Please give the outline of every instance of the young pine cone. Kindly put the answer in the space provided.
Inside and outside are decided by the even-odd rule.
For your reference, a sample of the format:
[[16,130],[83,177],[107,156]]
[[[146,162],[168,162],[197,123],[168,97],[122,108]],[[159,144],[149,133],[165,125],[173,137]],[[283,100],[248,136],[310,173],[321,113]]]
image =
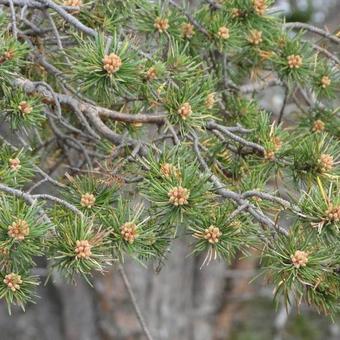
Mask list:
[[103,61],[103,69],[109,74],[113,74],[117,72],[121,67],[122,66],[122,62],[120,57],[114,53],[110,53],[112,54],[106,55],[104,56]]
[[18,171],[21,167],[20,160],[17,158],[13,158],[15,159],[9,159],[9,165],[11,169],[11,170],[16,171]]
[[324,122],[318,119],[319,120],[314,121],[312,131],[317,133],[321,132],[325,129],[325,125]]
[[127,222],[121,226],[121,234],[124,240],[131,244],[134,242],[136,237],[137,237],[138,233],[137,227],[135,223],[131,222]]
[[167,31],[169,27],[169,23],[168,19],[164,18],[157,17],[155,20],[154,25],[154,26],[158,31],[159,33],[163,33]]
[[188,204],[188,201],[190,193],[187,189],[180,186],[179,187],[175,187],[170,190],[168,194],[169,198],[169,203],[173,204],[175,206],[180,206]]
[[297,55],[291,55],[287,57],[288,64],[289,68],[293,69],[294,68],[298,69],[299,68],[302,66],[303,60],[301,56]]
[[24,101],[21,101],[18,106],[19,111],[21,112],[23,116],[30,114],[33,110],[33,109],[28,102]]
[[266,1],[264,0],[253,0],[253,6],[255,11],[258,15],[262,16],[264,15],[267,8]]
[[182,36],[187,39],[191,39],[195,33],[194,31],[194,27],[193,25],[189,23],[184,23],[186,24],[183,24],[181,29],[182,33]]
[[85,240],[77,240],[75,250],[77,260],[78,259],[88,259],[90,258],[92,254],[91,250],[92,246],[90,245],[89,241]]
[[24,220],[20,219],[18,219],[9,226],[8,227],[8,231],[7,233],[9,237],[13,238],[18,241],[22,241],[29,235],[29,231],[30,231],[28,223]]
[[332,206],[334,205],[332,204],[331,203],[326,211],[326,214],[327,218],[329,221],[338,222],[340,221],[340,205],[336,206]]
[[3,281],[11,290],[13,292],[17,292],[15,291],[20,290],[20,286],[22,283],[23,282],[20,275],[13,273],[11,273],[6,275]]
[[291,259],[294,266],[296,268],[305,267],[308,262],[308,253],[307,253],[303,251],[297,250],[294,255],[291,255]]
[[86,193],[81,196],[81,199],[80,203],[82,207],[85,207],[90,209],[95,203],[96,199],[94,195],[90,193]]
[[252,44],[254,45],[258,45],[263,41],[262,38],[262,32],[257,30],[253,30],[249,33],[248,37],[248,41]]
[[322,77],[321,80],[321,85],[323,88],[327,88],[328,87],[331,85],[331,79],[327,76],[326,75]]
[[191,105],[187,102],[186,101],[178,110],[178,114],[183,118],[181,119],[185,120],[192,114],[192,110]]
[[214,244],[218,243],[219,241],[219,239],[222,235],[222,233],[219,228],[213,225],[212,224],[209,228],[205,229],[204,233],[204,237],[209,243]]
[[223,26],[219,28],[218,33],[217,33],[220,38],[226,40],[230,37],[230,32],[228,28],[224,26]]
[[334,162],[333,158],[331,155],[327,154],[321,154],[319,161],[318,160],[320,167],[322,173],[327,172],[331,170],[332,170]]

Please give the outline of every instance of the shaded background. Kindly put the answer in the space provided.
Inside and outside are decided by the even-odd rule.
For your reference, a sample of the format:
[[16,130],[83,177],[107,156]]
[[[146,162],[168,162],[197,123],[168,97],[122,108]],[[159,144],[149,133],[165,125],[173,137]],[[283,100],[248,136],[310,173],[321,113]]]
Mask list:
[[[340,328],[338,324],[331,324],[329,320],[307,309],[299,316],[295,310],[290,310],[288,316],[284,309],[276,309],[272,302],[272,288],[267,286],[261,279],[249,285],[249,280],[256,274],[258,265],[257,254],[246,260],[239,260],[228,267],[223,263],[213,262],[207,267],[199,271],[202,258],[187,257],[191,250],[185,241],[177,240],[173,245],[168,260],[160,273],[156,273],[157,262],[145,268],[128,261],[125,267],[148,325],[155,339],[187,340],[232,339],[262,340],[299,339],[340,339]],[[0,303],[0,340],[95,340],[144,339],[122,280],[118,272],[113,268],[103,276],[96,276],[94,280],[94,290],[79,278],[77,286],[66,285],[62,278],[56,277],[44,287],[40,287],[38,293],[41,298],[36,305],[28,305],[26,313],[13,309],[13,315],[9,318],[5,304]],[[339,28],[340,0],[278,0],[275,5],[286,14],[287,21],[297,21],[310,22],[333,31]],[[279,113],[283,99],[283,89],[274,87],[260,94],[260,99],[263,106],[275,114]],[[39,263],[42,269],[38,272],[44,281],[46,263]],[[286,114],[294,113],[297,109],[292,105],[287,105]],[[58,171],[62,174],[66,170],[61,167]]]

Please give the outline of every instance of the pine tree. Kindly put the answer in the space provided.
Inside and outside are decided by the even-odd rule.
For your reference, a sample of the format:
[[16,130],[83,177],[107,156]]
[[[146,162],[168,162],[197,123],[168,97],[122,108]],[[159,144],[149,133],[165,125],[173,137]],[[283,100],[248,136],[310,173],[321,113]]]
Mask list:
[[[0,19],[0,97],[2,129],[8,128],[13,138],[1,137],[0,170],[0,298],[5,299],[10,312],[12,303],[24,307],[27,302],[35,301],[35,289],[40,280],[34,273],[37,257],[47,257],[50,278],[58,271],[72,283],[80,274],[91,284],[93,271],[101,272],[118,263],[121,269],[127,256],[143,264],[157,260],[164,267],[174,238],[189,240],[193,256],[205,254],[202,269],[214,260],[229,261],[256,249],[260,255],[261,272],[274,287],[274,300],[285,305],[306,303],[332,318],[339,313],[340,289],[340,121],[335,99],[339,91],[339,59],[334,52],[340,43],[340,36],[306,24],[286,23],[283,17],[271,9],[272,0],[242,0],[202,1],[195,7],[189,7],[189,2],[134,0],[97,1],[5,0]],[[281,87],[285,93],[282,109],[277,117],[260,105],[260,91],[275,86]],[[288,102],[299,107],[293,120],[284,116]],[[50,174],[61,164],[69,166],[65,176],[54,177]],[[307,34],[316,35],[319,39],[316,43]],[[38,187],[47,193],[37,193]]]

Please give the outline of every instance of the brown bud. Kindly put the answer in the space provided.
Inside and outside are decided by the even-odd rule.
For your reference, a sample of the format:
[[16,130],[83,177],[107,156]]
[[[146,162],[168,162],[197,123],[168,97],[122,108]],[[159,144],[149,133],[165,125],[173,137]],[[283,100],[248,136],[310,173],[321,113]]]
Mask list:
[[167,18],[162,18],[158,17],[155,19],[154,26],[158,31],[159,33],[163,33],[167,31],[169,27],[169,22]]
[[254,45],[258,45],[263,41],[262,38],[262,31],[255,30],[251,30],[247,38],[249,42]]
[[180,186],[176,187],[174,187],[168,192],[169,202],[175,206],[180,206],[188,204],[188,201],[190,193],[189,190]]
[[287,57],[288,65],[291,68],[295,68],[297,69],[301,67],[303,63],[303,60],[301,56],[299,55],[291,55]]
[[152,81],[152,80],[156,79],[157,75],[157,72],[155,68],[154,67],[150,67],[146,73],[146,77],[145,77],[148,81]]
[[138,232],[136,224],[132,222],[127,222],[121,226],[121,234],[124,240],[128,242],[130,244],[134,243],[135,240],[138,234]]
[[23,282],[20,275],[19,275],[15,273],[11,273],[6,275],[3,281],[8,287],[12,292],[17,292],[15,291],[20,290],[20,286]]
[[33,109],[27,101],[21,101],[18,106],[18,108],[23,115],[24,116],[31,113]]
[[339,222],[340,220],[340,205],[334,206],[333,204],[329,204],[328,209],[326,211],[326,215],[328,220],[334,222]]
[[324,88],[326,88],[330,86],[331,84],[331,80],[329,76],[325,75],[321,78],[321,86]]
[[212,109],[215,103],[215,94],[213,93],[209,93],[205,101],[205,105],[207,109]]
[[312,131],[315,132],[321,132],[325,129],[325,125],[323,121],[319,120],[315,120],[317,121],[314,121]]
[[88,208],[92,208],[92,207],[95,203],[96,199],[94,195],[90,193],[86,193],[81,196],[81,200],[80,202],[81,206]]
[[192,114],[192,110],[191,105],[187,102],[186,101],[178,110],[178,114],[183,118],[181,119],[185,120]]
[[334,162],[333,157],[329,154],[321,154],[321,155],[318,162],[319,162],[320,168],[321,168],[321,172],[327,172],[331,170],[332,170]]
[[209,243],[214,244],[218,243],[219,241],[219,239],[222,235],[222,233],[219,228],[213,225],[212,224],[209,228],[205,229],[204,233],[204,237]]
[[13,158],[15,159],[9,159],[9,165],[11,169],[11,170],[16,171],[18,171],[21,167],[20,160],[17,158]]
[[8,230],[7,232],[8,236],[18,241],[22,241],[29,235],[30,229],[28,224],[25,220],[19,219],[18,219],[14,222],[9,226],[8,225]]
[[220,38],[226,40],[230,37],[230,32],[228,28],[224,26],[223,26],[219,28],[218,33],[217,33]]
[[303,251],[298,250],[293,254],[295,255],[291,255],[291,259],[294,266],[294,267],[298,268],[306,266],[306,265],[308,262],[308,253]]
[[258,15],[263,16],[265,13],[267,8],[266,1],[264,0],[253,0],[253,6],[255,11]]
[[181,29],[182,33],[182,36],[187,39],[191,39],[195,33],[194,30],[194,26],[190,23],[186,23],[184,24],[183,24]]
[[114,53],[110,53],[112,54],[106,55],[104,56],[103,61],[103,69],[107,71],[107,73],[112,74],[116,72],[121,68],[122,64],[121,58],[117,55]]
[[92,254],[91,249],[92,247],[88,240],[77,240],[76,243],[75,252],[77,260],[78,259],[88,259],[90,258]]

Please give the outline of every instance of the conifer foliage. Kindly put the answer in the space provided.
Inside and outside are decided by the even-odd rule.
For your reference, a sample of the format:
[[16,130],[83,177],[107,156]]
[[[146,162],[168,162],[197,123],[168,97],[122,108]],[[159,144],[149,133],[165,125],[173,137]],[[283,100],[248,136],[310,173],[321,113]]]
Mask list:
[[[5,0],[1,2],[0,23],[0,99],[1,113],[0,191],[0,298],[6,300],[10,311],[14,303],[24,308],[26,303],[35,301],[35,288],[42,280],[35,275],[39,256],[47,259],[50,280],[58,272],[71,282],[82,276],[91,284],[93,271],[103,271],[130,256],[143,265],[156,261],[165,267],[175,238],[188,240],[191,256],[205,254],[201,269],[217,259],[229,263],[239,256],[259,256],[259,267],[274,288],[276,302],[307,304],[333,318],[339,311],[340,291],[340,123],[335,98],[339,91],[339,59],[335,53],[340,43],[340,36],[305,24],[289,23],[271,8],[272,0],[228,0],[198,1],[195,8],[187,1],[116,0],[100,1]],[[282,88],[285,98],[281,112],[276,115],[260,106],[261,91],[274,86]],[[285,110],[288,103],[296,105],[295,117],[287,119]]]

